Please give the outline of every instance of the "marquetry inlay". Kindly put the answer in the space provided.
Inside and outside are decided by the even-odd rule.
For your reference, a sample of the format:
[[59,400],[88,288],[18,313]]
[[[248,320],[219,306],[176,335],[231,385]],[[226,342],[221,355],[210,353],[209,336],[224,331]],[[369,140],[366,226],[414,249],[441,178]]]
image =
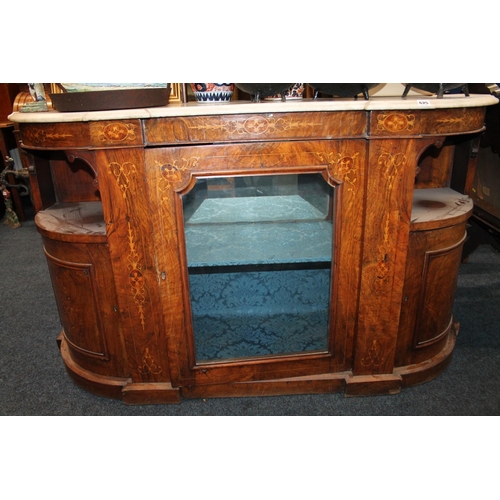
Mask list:
[[117,122],[115,123],[107,124],[100,130],[98,135],[100,140],[104,142],[111,141],[111,142],[134,141],[136,138],[135,125],[128,123],[121,123]]
[[48,132],[42,129],[31,127],[23,131],[23,137],[24,141],[31,144],[38,145],[42,144],[47,141],[61,141],[73,137],[73,135],[68,133],[62,133]]
[[[393,247],[393,243],[399,222],[399,219],[395,220],[391,211],[381,215],[380,226],[382,229],[381,239],[377,249],[380,256],[377,265],[374,285],[378,288],[383,288],[388,280],[392,266],[391,257],[389,249]],[[407,164],[407,156],[403,153],[394,153],[384,152],[378,156],[378,162],[380,169],[380,174],[385,181],[385,192],[392,193],[401,169]]]
[[330,152],[326,154],[320,152],[316,154],[322,162],[328,163],[331,177],[341,178],[339,179],[347,184],[347,191],[354,192],[357,179],[356,170],[357,172],[356,163],[359,158],[359,152],[352,155],[347,155],[343,153],[338,153]]
[[200,118],[193,122],[186,125],[189,130],[206,131],[222,131],[230,136],[247,134],[254,135],[263,135],[267,133],[283,132],[296,129],[302,129],[306,127],[320,126],[320,122],[316,123],[288,117],[273,117],[258,115],[252,116],[243,118],[237,117],[232,118],[226,117],[220,120],[216,120],[212,117],[208,118]]
[[150,353],[149,348],[145,348],[142,360],[143,365],[139,367],[139,372],[144,375],[153,374],[160,374],[162,371],[162,366],[157,365],[153,357]]
[[127,258],[129,274],[129,281],[132,295],[135,305],[137,306],[143,330],[145,326],[145,318],[144,305],[146,298],[146,292],[144,284],[145,280],[142,271],[139,255],[136,249],[136,244],[134,232],[131,226],[130,222],[128,222],[128,235],[129,253]]
[[392,153],[384,152],[379,156],[378,161],[379,164],[383,169],[388,189],[392,189],[392,188],[397,177],[400,169],[406,165],[407,161],[406,155],[403,153],[398,153],[394,154]]
[[467,127],[474,123],[476,117],[474,116],[466,110],[464,110],[462,115],[453,117],[453,116],[448,117],[436,120],[436,123],[440,125],[462,125]]
[[410,131],[414,129],[416,116],[413,114],[391,113],[389,114],[381,114],[376,117],[378,121],[377,126],[378,130],[384,130],[390,132],[397,133],[405,131]]
[[155,163],[160,172],[158,189],[163,196],[170,190],[180,181],[182,180],[184,175],[197,166],[200,159],[199,157],[190,157],[188,158],[182,158],[182,163],[179,163],[177,159],[171,162],[163,163],[156,161]]
[[134,164],[130,162],[125,162],[122,164],[115,162],[111,162],[108,166],[110,171],[115,178],[119,187],[123,194],[123,198],[127,198],[127,192],[130,186],[130,180],[132,176],[137,174],[136,168]]
[[382,352],[381,345],[376,339],[373,339],[371,345],[364,355],[361,359],[360,362],[362,366],[375,368],[381,365],[382,360],[381,356]]

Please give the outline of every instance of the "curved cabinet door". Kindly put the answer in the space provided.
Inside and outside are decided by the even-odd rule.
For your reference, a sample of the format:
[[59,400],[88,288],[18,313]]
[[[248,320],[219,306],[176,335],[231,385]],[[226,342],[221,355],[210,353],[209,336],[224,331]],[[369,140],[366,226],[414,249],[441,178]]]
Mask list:
[[405,280],[404,297],[402,306],[396,366],[402,366],[425,361],[442,350],[454,323],[452,313],[463,244],[465,239],[465,222],[454,226],[433,230],[410,232],[410,243]]
[[115,292],[106,244],[85,244],[57,242],[44,237],[44,249],[62,325],[64,337],[72,360],[83,368],[100,374],[115,377],[125,376],[124,365],[123,345]]

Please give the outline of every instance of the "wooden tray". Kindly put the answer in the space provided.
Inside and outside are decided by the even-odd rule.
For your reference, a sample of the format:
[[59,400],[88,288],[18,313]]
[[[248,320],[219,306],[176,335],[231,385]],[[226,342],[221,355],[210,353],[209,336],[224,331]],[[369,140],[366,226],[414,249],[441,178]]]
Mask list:
[[88,111],[110,110],[119,109],[144,108],[168,105],[171,89],[169,84],[166,88],[128,89],[97,91],[81,92],[53,93],[49,94],[54,110],[65,112]]

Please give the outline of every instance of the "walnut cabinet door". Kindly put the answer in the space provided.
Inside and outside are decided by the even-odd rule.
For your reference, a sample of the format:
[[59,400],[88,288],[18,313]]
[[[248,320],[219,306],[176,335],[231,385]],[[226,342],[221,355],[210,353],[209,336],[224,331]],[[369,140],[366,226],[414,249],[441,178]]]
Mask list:
[[157,254],[164,326],[168,341],[168,353],[173,385],[191,386],[340,372],[350,368],[357,305],[363,205],[365,142],[353,140],[213,145],[150,149],[146,151],[147,178]]

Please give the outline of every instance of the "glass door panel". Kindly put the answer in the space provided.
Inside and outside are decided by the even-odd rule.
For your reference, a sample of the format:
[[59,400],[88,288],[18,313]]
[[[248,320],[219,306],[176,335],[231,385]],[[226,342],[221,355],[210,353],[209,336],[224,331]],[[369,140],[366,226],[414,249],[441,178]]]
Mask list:
[[246,358],[327,351],[332,257],[333,207],[334,189],[318,174],[254,176],[198,179],[193,189],[183,197],[184,223],[196,363],[223,361]]

